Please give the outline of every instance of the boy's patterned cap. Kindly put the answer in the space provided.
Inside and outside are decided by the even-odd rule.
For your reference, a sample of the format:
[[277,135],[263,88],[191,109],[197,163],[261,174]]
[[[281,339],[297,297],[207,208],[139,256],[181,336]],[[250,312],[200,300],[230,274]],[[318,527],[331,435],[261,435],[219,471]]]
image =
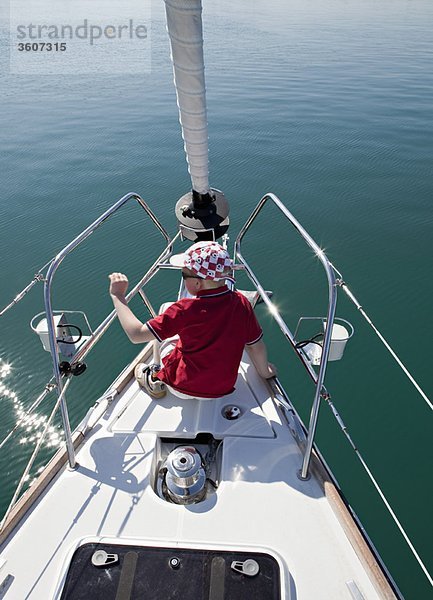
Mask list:
[[234,278],[223,273],[233,268],[233,262],[230,258],[228,252],[221,246],[217,242],[199,242],[194,244],[184,253],[172,256],[169,263],[180,268],[187,268],[195,273],[201,278],[215,281],[228,280],[234,282]]

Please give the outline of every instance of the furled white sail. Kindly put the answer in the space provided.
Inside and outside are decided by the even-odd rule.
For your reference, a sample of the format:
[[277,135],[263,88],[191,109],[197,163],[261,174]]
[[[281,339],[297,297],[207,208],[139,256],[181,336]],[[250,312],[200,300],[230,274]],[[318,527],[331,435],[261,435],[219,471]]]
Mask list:
[[208,166],[208,138],[206,108],[202,25],[201,15],[202,11],[201,0],[165,0],[167,21],[167,28],[170,38],[174,77],[180,121],[185,151],[192,183],[192,189],[201,194],[209,193]]

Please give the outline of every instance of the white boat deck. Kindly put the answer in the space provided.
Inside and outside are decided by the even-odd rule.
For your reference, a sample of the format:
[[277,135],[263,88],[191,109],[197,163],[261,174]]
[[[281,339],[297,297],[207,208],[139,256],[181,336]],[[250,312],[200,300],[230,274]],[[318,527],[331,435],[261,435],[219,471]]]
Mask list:
[[[150,399],[133,380],[94,427],[77,453],[78,467],[76,471],[62,470],[21,522],[2,549],[3,565],[0,570],[0,583],[10,574],[9,585],[4,597],[15,600],[59,598],[70,559],[77,546],[88,541],[110,540],[118,543],[133,544],[265,551],[278,559],[282,572],[282,600],[331,600],[356,598],[375,599],[380,597],[347,538],[319,484],[313,477],[304,483],[296,475],[301,463],[301,454],[287,426],[283,423],[266,386],[251,366],[242,362],[236,392],[225,398],[208,401],[182,401],[170,395],[158,402]],[[221,482],[216,492],[200,503],[187,506],[171,504],[157,497],[150,483],[156,436],[192,439],[202,431],[223,439]],[[236,421],[228,421],[221,416],[221,407],[233,403],[241,407],[244,414]],[[353,581],[362,595],[357,597],[349,588],[355,589]]]

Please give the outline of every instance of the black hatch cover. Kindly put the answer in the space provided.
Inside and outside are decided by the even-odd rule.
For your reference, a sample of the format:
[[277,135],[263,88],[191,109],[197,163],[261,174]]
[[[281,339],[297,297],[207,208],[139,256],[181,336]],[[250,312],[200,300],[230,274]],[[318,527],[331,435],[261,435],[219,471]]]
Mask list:
[[61,600],[242,600],[280,600],[280,576],[278,562],[269,555],[262,553],[227,552],[210,550],[149,547],[114,544],[88,543],[78,548],[73,555],[66,579]]

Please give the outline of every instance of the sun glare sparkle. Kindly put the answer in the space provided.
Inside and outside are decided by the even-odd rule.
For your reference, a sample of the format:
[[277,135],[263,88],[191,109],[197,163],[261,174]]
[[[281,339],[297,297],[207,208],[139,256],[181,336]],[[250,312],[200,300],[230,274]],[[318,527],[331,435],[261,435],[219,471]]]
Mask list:
[[278,309],[275,304],[271,304],[268,308],[270,313],[275,317],[278,315]]
[[324,259],[326,258],[325,251],[325,249],[319,248],[315,253],[318,258],[323,260]]
[[12,368],[10,364],[9,363],[1,362],[0,363],[0,378],[3,378],[10,374]]

